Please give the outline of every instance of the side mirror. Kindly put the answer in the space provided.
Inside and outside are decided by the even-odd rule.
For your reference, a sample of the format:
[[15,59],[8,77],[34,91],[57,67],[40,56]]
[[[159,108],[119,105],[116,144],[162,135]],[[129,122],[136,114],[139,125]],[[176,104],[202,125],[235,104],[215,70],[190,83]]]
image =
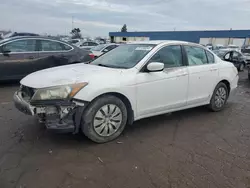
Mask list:
[[108,52],[109,50],[108,49],[104,49],[103,52]]
[[163,71],[164,67],[164,64],[159,62],[152,62],[147,65],[147,70],[150,72],[158,72]]

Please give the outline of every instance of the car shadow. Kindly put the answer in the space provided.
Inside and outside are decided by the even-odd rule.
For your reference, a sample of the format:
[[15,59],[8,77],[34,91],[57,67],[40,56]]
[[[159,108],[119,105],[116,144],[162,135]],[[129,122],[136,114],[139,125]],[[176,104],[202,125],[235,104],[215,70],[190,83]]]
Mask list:
[[[175,126],[175,122],[186,117],[195,119],[196,117],[201,116],[207,114],[213,114],[205,107],[199,107],[191,109],[176,112],[147,118],[137,121],[132,125],[127,126],[121,136],[116,139],[116,140],[109,142],[109,144],[115,144],[120,140],[124,140],[126,136],[132,137],[136,135],[137,134],[132,134],[138,132],[138,134],[144,132],[149,132],[154,129],[156,128],[160,128],[162,126],[171,126],[171,127]],[[86,147],[91,147],[96,145],[97,144],[91,141],[81,132],[75,135],[69,134],[57,134],[53,132],[46,130],[45,131],[44,135],[48,141],[54,144],[59,145],[63,147],[75,147],[78,145]]]

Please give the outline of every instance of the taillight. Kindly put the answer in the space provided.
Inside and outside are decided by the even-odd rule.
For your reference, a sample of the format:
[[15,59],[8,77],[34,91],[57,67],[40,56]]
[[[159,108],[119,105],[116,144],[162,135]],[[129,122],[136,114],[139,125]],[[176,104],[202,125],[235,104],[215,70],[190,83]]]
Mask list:
[[89,54],[89,55],[92,60],[95,59],[95,55],[93,54]]

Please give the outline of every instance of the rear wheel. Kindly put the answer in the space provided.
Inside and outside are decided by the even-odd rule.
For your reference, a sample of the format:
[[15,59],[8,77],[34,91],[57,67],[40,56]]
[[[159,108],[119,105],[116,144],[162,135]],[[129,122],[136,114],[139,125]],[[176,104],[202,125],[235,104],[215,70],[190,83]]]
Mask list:
[[213,111],[215,112],[220,111],[225,107],[229,94],[229,92],[227,86],[222,82],[220,82],[216,87],[212,96],[212,97],[210,101],[209,108]]
[[83,115],[82,122],[82,130],[85,135],[90,139],[95,142],[100,143],[104,143],[112,140],[116,138],[121,134],[124,129],[126,125],[127,119],[127,110],[125,104],[118,98],[114,96],[110,95],[106,96],[105,96],[98,98],[92,103],[90,105],[86,110]]

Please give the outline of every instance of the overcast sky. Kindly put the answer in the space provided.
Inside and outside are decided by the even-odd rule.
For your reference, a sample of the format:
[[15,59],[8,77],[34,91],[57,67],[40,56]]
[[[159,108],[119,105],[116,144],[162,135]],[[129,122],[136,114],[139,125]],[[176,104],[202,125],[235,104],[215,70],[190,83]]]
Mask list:
[[10,29],[13,31],[24,31],[35,32],[40,34],[44,33],[53,34],[68,34],[72,27],[72,15],[74,18],[74,26],[81,29],[83,35],[96,36],[108,36],[108,32],[113,31],[119,31],[125,22],[128,27],[128,31],[151,31],[174,30],[199,30],[222,29],[250,29],[249,21],[250,17],[250,0],[0,0],[0,29]]

